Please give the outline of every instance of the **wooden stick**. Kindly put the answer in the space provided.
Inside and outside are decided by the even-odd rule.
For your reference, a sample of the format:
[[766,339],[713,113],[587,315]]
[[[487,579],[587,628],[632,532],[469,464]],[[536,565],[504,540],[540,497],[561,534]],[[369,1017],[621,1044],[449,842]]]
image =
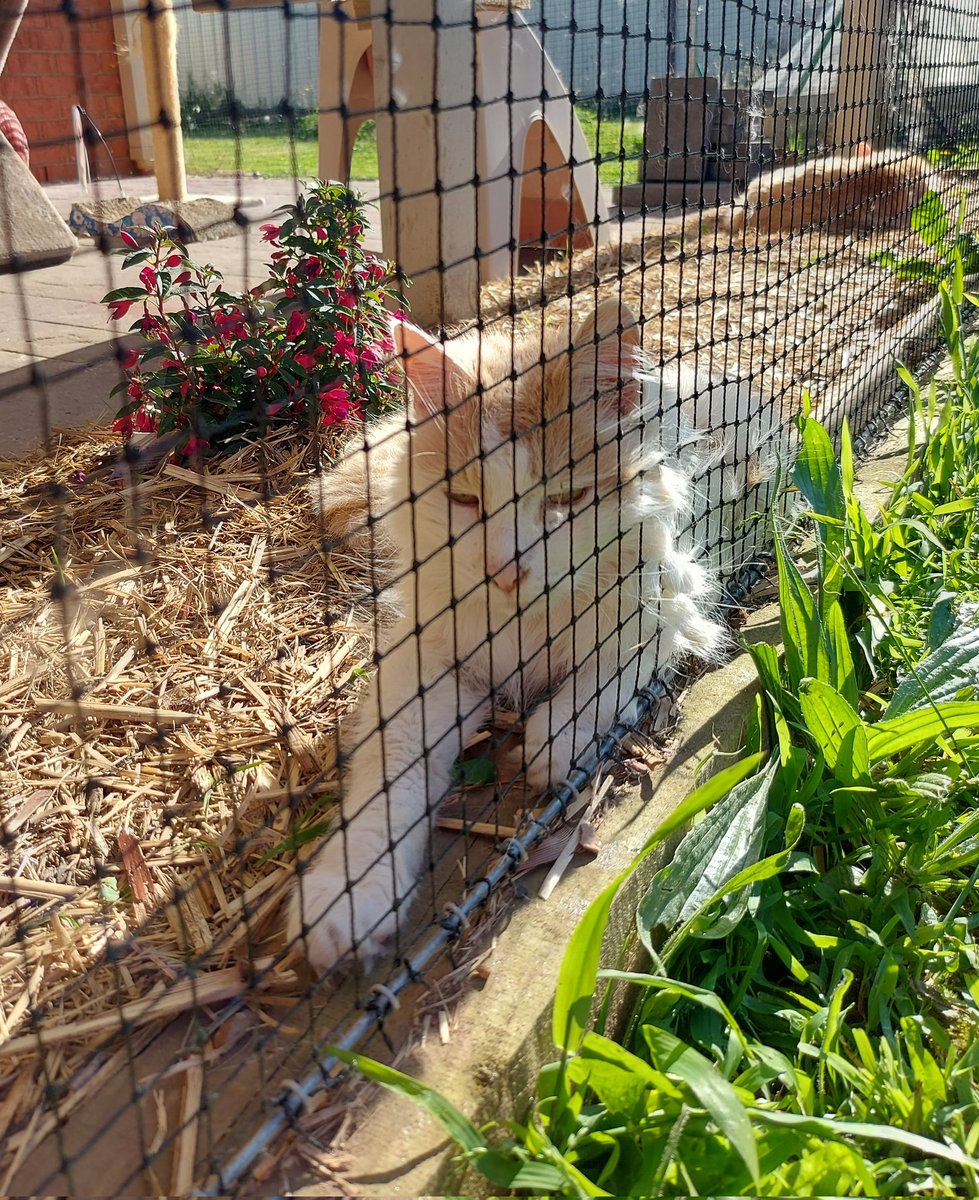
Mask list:
[[2,875],[0,879],[0,892],[6,892],[19,896],[42,899],[58,898],[71,899],[78,897],[83,889],[77,886],[65,885],[42,880],[36,880],[18,876],[10,876]]
[[39,698],[35,702],[38,711],[69,715],[77,715],[105,720],[144,721],[153,724],[179,724],[201,719],[203,714],[136,705],[104,703],[81,700],[76,701]]
[[500,824],[474,821],[446,816],[439,816],[436,821],[439,827],[448,831],[461,831],[494,837],[515,836],[517,832],[516,827]]
[[172,1164],[170,1195],[175,1197],[191,1195],[194,1183],[194,1167],[196,1159],[200,1105],[203,1083],[203,1063],[198,1057],[189,1065],[185,1077],[178,1135]]
[[150,996],[125,1004],[106,1013],[76,1022],[47,1027],[16,1037],[0,1045],[0,1059],[38,1049],[39,1045],[45,1046],[88,1037],[100,1033],[121,1030],[123,1023],[138,1027],[153,1021],[167,1019],[189,1008],[217,1003],[246,994],[254,985],[242,980],[238,967],[231,967],[201,975],[194,979],[177,983],[161,995]]

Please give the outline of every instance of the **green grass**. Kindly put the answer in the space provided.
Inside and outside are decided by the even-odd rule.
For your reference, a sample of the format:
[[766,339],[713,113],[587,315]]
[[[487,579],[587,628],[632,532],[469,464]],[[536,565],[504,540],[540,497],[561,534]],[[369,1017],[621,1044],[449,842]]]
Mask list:
[[[288,129],[281,124],[268,130],[247,129],[238,141],[224,133],[196,132],[185,133],[184,148],[186,172],[193,175],[256,174],[270,179],[283,178],[313,179],[319,176],[317,142],[307,137],[290,139]],[[355,142],[351,173],[351,181],[375,180],[378,175],[376,141],[373,122],[365,122]]]
[[603,116],[600,122],[597,113],[592,108],[579,107],[577,111],[578,119],[592,154],[596,155],[600,181],[605,184],[616,186],[638,182],[644,149],[644,126],[642,121],[634,118]]
[[[298,126],[299,137],[290,139],[288,127],[279,120],[265,127],[250,121],[238,142],[226,132],[196,130],[184,132],[184,150],[187,173],[194,175],[232,174],[239,171],[247,175],[257,174],[267,178],[314,178],[318,176],[318,161],[314,121],[301,117]],[[643,146],[643,126],[641,120],[606,117],[600,122],[594,109],[579,108],[578,116],[591,152],[598,155],[598,172],[602,183],[614,185],[638,181]],[[373,122],[365,122],[355,143],[350,180],[357,181],[376,179],[378,174],[375,127]]]

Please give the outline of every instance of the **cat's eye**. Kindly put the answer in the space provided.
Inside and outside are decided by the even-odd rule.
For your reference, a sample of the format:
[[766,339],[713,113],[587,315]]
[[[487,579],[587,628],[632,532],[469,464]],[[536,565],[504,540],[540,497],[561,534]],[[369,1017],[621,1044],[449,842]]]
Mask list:
[[473,494],[461,492],[457,492],[450,489],[448,492],[450,502],[467,508],[471,508],[475,509],[479,507],[479,498]]
[[560,507],[579,507],[590,495],[592,489],[586,488],[572,489],[566,488],[548,494],[546,503]]

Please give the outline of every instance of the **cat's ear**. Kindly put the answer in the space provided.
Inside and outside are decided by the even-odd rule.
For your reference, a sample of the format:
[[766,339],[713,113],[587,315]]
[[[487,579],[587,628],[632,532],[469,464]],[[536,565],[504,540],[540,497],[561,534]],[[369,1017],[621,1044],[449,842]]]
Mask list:
[[592,314],[587,314],[576,323],[574,339],[576,345],[597,340],[602,343],[618,335],[624,346],[639,347],[640,335],[638,321],[629,306],[613,298],[606,298],[599,303]]
[[[631,309],[620,301],[609,298],[598,304],[595,310],[576,321],[572,333],[572,346],[578,352],[594,346],[595,371],[587,371],[589,364],[585,355],[576,356],[583,360],[579,365],[587,369],[580,372],[584,386],[597,384],[601,396],[614,396],[620,413],[629,413],[637,410],[641,402],[641,385],[636,376],[641,356],[641,339],[639,323]],[[583,377],[591,373],[591,381]]]
[[395,355],[400,362],[410,386],[410,407],[413,420],[418,423],[443,414],[447,406],[446,401],[452,382],[459,373],[457,366],[446,352],[443,343],[425,331],[409,322],[391,319],[390,329]]

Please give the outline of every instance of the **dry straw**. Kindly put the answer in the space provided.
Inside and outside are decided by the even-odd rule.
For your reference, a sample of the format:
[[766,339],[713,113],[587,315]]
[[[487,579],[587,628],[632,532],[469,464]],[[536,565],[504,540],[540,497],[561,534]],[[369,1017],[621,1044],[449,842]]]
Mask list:
[[[150,481],[119,488],[92,466],[110,439],[98,432],[60,435],[53,456],[40,451],[2,472],[3,548],[0,552],[0,623],[4,631],[0,677],[0,818],[3,822],[0,893],[0,1144],[6,1148],[0,1175],[45,1134],[46,1122],[30,1126],[40,1088],[74,1081],[95,1047],[120,1038],[121,1023],[163,1022],[187,1008],[221,1002],[249,991],[236,963],[275,944],[288,872],[289,840],[298,825],[330,816],[321,799],[335,790],[336,728],[371,643],[361,600],[369,575],[365,564],[336,553],[325,563],[302,484],[310,455],[287,433],[208,467],[207,476],[170,465]],[[38,1050],[57,1044],[41,1070]],[[195,979],[185,979],[188,959],[195,963]],[[107,947],[123,951],[108,962]]]

